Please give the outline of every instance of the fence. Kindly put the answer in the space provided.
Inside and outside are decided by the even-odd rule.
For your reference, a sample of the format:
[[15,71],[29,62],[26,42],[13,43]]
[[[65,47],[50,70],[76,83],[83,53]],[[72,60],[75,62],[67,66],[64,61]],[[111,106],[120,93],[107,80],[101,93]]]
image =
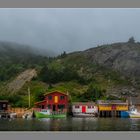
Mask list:
[[27,108],[8,108],[7,112],[8,111],[10,113],[16,113],[17,115],[17,117],[22,117],[24,113],[25,114],[28,110]]

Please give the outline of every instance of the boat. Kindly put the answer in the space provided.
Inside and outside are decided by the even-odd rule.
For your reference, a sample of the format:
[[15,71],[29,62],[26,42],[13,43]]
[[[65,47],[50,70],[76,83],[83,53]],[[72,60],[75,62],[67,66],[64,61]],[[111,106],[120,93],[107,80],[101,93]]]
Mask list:
[[17,118],[17,113],[10,113],[10,117],[11,119],[16,118]]
[[98,115],[91,113],[73,113],[73,116],[76,117],[96,117]]
[[34,114],[35,112],[35,117],[38,118],[65,118],[66,117],[66,113],[56,112],[52,112],[49,110],[43,110],[39,111],[35,111]]
[[140,118],[140,112],[138,112],[136,108],[133,106],[130,108],[130,111],[128,111],[129,117],[132,118]]
[[22,118],[25,119],[31,119],[33,115],[31,114],[33,113],[27,113],[23,114]]

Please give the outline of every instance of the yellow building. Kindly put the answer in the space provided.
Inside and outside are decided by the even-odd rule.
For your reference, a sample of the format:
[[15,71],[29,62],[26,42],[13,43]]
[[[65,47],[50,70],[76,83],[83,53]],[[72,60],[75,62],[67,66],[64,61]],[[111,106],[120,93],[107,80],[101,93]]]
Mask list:
[[104,117],[108,117],[115,116],[119,117],[122,110],[123,111],[128,111],[128,101],[124,102],[120,100],[99,100],[97,101],[99,116]]

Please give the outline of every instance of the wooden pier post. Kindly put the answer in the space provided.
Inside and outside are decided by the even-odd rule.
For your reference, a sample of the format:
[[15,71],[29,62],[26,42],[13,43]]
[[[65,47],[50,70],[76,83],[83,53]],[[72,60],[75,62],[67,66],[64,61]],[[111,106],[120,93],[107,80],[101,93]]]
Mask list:
[[113,117],[113,111],[111,111],[111,117]]
[[103,118],[104,116],[104,111],[102,111],[103,113]]

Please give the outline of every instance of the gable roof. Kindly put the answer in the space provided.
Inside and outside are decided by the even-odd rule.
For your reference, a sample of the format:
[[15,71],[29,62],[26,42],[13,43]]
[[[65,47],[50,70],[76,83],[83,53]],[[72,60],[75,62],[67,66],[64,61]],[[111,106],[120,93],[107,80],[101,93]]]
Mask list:
[[8,100],[0,100],[0,102],[8,103]]
[[54,91],[48,92],[43,95],[45,96],[49,94],[55,93],[55,92],[66,95],[67,97],[68,95],[68,93],[64,93],[60,91],[56,90]]
[[35,104],[39,104],[47,101],[45,100],[41,101],[40,101],[33,103]]

